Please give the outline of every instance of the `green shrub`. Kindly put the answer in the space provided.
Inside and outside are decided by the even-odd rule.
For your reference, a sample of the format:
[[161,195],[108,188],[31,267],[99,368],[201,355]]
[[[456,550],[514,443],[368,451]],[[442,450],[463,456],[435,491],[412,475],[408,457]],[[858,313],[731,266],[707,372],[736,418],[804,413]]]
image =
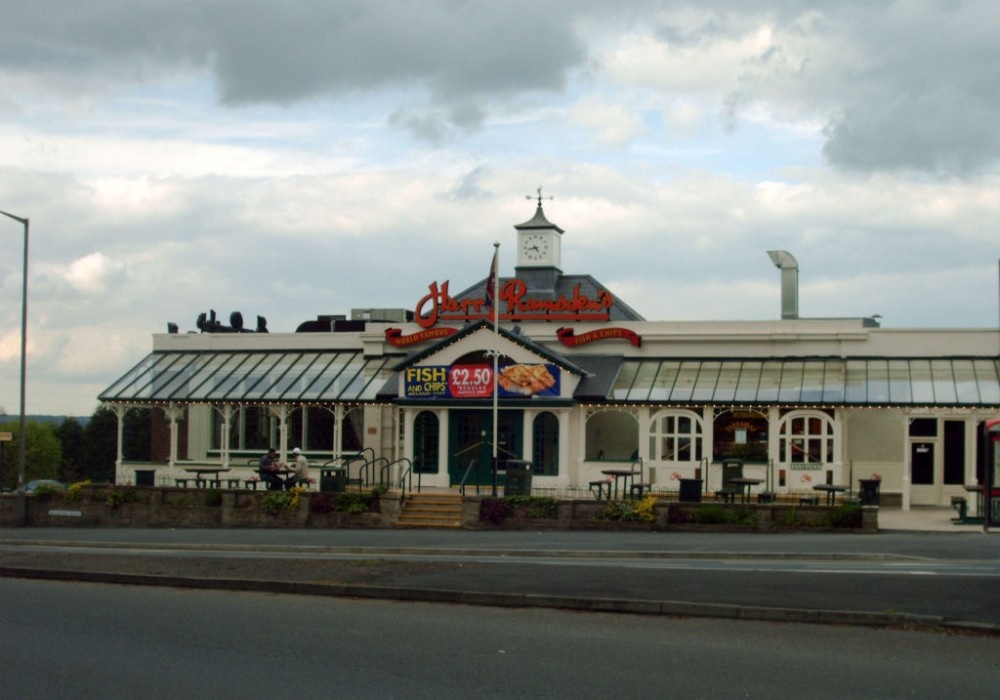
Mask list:
[[596,520],[618,522],[637,522],[643,520],[635,502],[631,501],[608,501],[605,505],[601,513],[596,516]]
[[358,514],[369,512],[377,501],[378,495],[374,492],[344,492],[337,494],[334,500],[334,510],[341,512],[347,512],[351,514]]
[[57,497],[62,497],[64,494],[64,490],[59,486],[52,484],[40,484],[35,488],[33,495],[36,501],[49,501]]
[[860,528],[862,525],[862,511],[861,506],[852,504],[836,506],[829,513],[829,522],[831,527],[838,528]]
[[88,491],[85,489],[93,484],[90,479],[73,483],[68,486],[66,495],[66,499],[72,501],[81,501],[88,500]]
[[558,516],[558,502],[555,498],[549,497],[537,497],[517,495],[506,497],[515,512],[523,512],[526,517],[538,519],[556,519]]
[[105,500],[109,508],[115,509],[121,505],[125,504],[138,502],[138,492],[134,489],[123,489],[111,488],[106,491],[105,496]]
[[260,505],[263,510],[272,514],[277,514],[289,510],[293,507],[293,503],[297,503],[297,494],[290,491],[269,491],[261,497]]
[[756,515],[751,509],[739,507],[735,508],[727,508],[721,505],[713,504],[706,504],[699,507],[694,515],[694,522],[700,524],[722,524],[756,526],[757,521]]

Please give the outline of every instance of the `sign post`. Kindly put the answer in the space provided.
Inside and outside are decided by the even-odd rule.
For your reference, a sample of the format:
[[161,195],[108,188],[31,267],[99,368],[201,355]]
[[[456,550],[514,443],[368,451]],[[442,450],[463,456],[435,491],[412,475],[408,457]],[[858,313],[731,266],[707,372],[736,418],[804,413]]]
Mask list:
[[11,441],[13,436],[11,432],[0,432],[0,493],[3,493],[4,489],[4,477],[5,457],[4,453],[5,447],[5,443]]

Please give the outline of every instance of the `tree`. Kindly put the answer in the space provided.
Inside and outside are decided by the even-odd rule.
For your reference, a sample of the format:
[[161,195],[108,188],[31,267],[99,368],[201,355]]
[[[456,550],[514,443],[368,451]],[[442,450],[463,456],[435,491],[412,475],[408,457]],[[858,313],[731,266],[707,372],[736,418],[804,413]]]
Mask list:
[[[61,460],[61,446],[52,425],[29,419],[25,424],[26,441],[25,460],[25,482],[40,479],[53,479],[57,477]],[[18,460],[20,439],[20,421],[8,421],[0,426],[0,430],[13,433],[13,440],[5,443],[4,454],[5,459],[4,486],[11,489],[17,485],[19,465]]]
[[84,431],[83,462],[79,477],[97,482],[113,482],[115,477],[115,463],[117,455],[117,417],[114,411],[104,407],[99,407],[91,417]]
[[85,435],[84,429],[75,418],[66,417],[56,430],[56,434],[61,444],[62,452],[62,457],[59,469],[59,480],[68,483],[80,480],[85,459],[84,455]]

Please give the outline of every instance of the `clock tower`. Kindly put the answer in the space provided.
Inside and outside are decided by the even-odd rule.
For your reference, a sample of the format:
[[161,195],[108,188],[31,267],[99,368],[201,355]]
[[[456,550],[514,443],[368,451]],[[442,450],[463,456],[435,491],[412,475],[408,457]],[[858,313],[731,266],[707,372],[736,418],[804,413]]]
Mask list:
[[554,291],[556,282],[561,273],[561,238],[563,230],[546,219],[542,206],[541,187],[537,193],[537,206],[533,219],[515,226],[518,238],[517,245],[518,251],[515,271],[518,277],[525,281],[531,290],[540,291]]

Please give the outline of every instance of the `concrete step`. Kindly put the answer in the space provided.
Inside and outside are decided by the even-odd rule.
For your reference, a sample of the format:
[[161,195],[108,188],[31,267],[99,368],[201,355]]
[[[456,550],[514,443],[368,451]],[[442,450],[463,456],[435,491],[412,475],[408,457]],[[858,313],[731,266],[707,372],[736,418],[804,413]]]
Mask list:
[[457,529],[461,527],[462,515],[462,500],[460,496],[447,494],[411,494],[405,501],[399,519],[395,522],[395,527],[404,528],[440,528]]

